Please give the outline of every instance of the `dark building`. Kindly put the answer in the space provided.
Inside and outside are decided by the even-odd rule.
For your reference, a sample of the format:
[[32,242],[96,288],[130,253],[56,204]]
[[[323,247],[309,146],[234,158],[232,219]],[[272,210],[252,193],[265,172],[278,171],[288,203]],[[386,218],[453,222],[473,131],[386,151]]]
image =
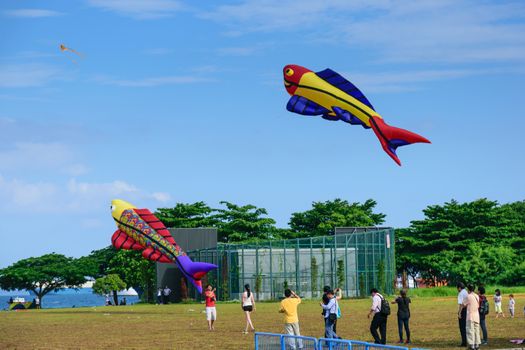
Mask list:
[[[169,230],[176,243],[186,252],[194,250],[213,248],[217,247],[217,228],[170,228]],[[172,291],[169,297],[169,302],[179,302],[183,299],[184,287],[180,284],[184,277],[175,264],[157,263],[157,288],[165,288],[167,285]],[[188,296],[194,298],[194,292],[189,292],[195,288],[187,288]]]

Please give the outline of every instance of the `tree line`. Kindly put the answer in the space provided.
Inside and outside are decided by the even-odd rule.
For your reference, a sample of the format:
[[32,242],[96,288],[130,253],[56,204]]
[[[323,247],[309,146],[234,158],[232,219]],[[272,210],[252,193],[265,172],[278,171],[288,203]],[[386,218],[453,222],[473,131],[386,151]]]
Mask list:
[[[525,284],[525,200],[502,205],[487,199],[480,199],[472,202],[462,203],[453,200],[442,205],[431,205],[423,210],[424,219],[411,221],[409,227],[396,229],[396,267],[398,272],[422,278],[431,285],[450,283],[461,281],[486,284],[499,283],[508,285]],[[386,215],[375,211],[376,201],[370,199],[362,203],[353,203],[340,199],[329,201],[312,203],[311,209],[291,214],[288,228],[278,228],[265,209],[252,205],[239,205],[225,201],[219,202],[222,207],[213,208],[201,201],[194,203],[177,203],[173,208],[159,208],[155,214],[167,227],[178,228],[217,227],[221,243],[243,243],[261,240],[312,237],[332,234],[335,227],[354,226],[377,226],[384,223]],[[109,246],[77,259],[53,253],[37,258],[23,259],[8,267],[0,270],[0,289],[25,289],[33,291],[41,300],[45,294],[69,286],[79,286],[89,278],[99,279],[111,275],[111,277],[100,281],[95,289],[101,293],[108,293],[116,288],[133,287],[144,301],[153,301],[155,290],[155,264],[142,258],[140,252],[115,249]]]

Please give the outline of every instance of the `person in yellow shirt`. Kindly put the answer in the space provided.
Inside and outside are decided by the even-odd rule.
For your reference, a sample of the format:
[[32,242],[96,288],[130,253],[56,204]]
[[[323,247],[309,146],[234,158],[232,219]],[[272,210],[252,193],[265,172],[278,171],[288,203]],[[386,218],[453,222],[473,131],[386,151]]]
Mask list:
[[[300,336],[300,332],[297,308],[301,302],[301,298],[293,291],[287,288],[284,292],[286,298],[282,300],[280,304],[280,308],[279,312],[284,314],[284,318],[285,332],[290,335],[296,336]],[[296,339],[291,337],[288,341],[288,343],[291,349],[296,349],[296,344],[299,349],[303,348],[302,339]]]

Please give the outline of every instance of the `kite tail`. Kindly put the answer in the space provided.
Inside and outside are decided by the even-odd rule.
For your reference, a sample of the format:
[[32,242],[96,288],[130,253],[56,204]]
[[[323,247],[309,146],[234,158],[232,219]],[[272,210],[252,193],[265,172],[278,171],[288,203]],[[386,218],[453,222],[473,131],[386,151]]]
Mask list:
[[209,271],[217,268],[217,266],[213,264],[201,262],[193,262],[188,256],[184,255],[185,256],[179,256],[177,259],[179,266],[184,274],[192,283],[198,291],[200,293],[202,293],[202,284],[201,280]]
[[387,125],[382,118],[376,117],[370,117],[370,123],[371,127],[381,143],[383,149],[398,165],[402,165],[396,153],[396,147],[408,145],[414,143],[431,143],[428,139],[407,130]]

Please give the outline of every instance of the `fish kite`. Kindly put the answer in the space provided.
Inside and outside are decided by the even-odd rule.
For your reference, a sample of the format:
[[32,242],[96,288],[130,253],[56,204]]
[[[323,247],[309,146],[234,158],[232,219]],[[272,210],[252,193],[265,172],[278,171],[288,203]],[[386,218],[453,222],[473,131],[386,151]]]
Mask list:
[[423,137],[407,130],[387,125],[361,91],[353,84],[342,76],[331,69],[315,72],[298,65],[286,65],[283,70],[284,84],[288,93],[292,96],[288,102],[287,107],[288,111],[304,115],[315,116],[320,115],[325,119],[333,121],[340,120],[353,125],[360,125],[367,129],[372,128],[379,140],[385,152],[399,165],[402,165],[396,153],[397,147],[419,142],[424,143],[430,143],[430,141]]
[[202,284],[201,279],[208,271],[218,268],[213,264],[192,261],[175,241],[162,222],[153,214],[147,209],[138,209],[130,203],[118,199],[112,201],[111,206],[112,216],[116,223],[118,228],[113,235],[111,240],[113,245],[116,249],[124,249],[141,250],[143,257],[149,260],[165,263],[175,263],[183,274],[196,288],[201,295],[202,291]]

